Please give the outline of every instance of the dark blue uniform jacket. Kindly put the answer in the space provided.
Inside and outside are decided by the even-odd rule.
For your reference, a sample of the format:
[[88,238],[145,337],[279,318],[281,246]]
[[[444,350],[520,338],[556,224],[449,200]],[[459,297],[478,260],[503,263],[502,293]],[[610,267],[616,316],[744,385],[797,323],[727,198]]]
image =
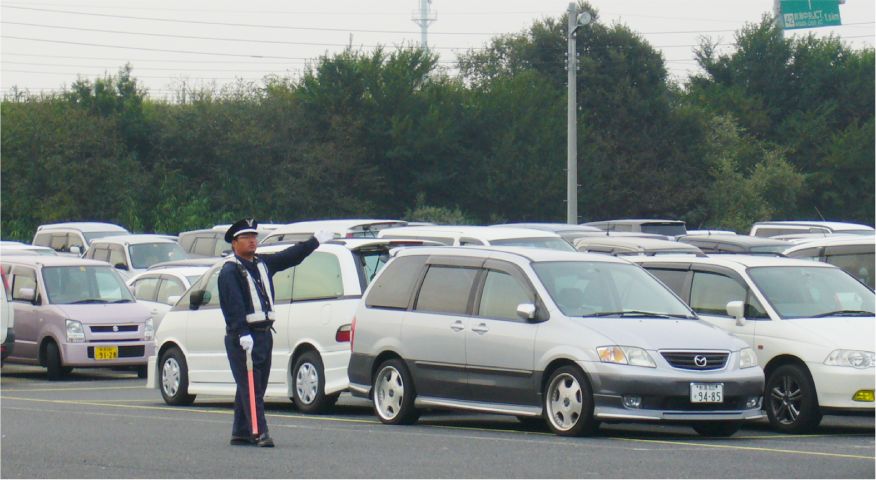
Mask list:
[[[226,322],[226,333],[243,336],[250,333],[249,327],[268,327],[272,322],[268,321],[255,323],[247,323],[246,314],[255,312],[250,295],[247,280],[242,276],[236,263],[226,263],[221,269],[218,279],[218,287],[220,299],[220,306]],[[272,298],[274,295],[273,274],[299,264],[320,245],[314,237],[304,242],[296,244],[282,251],[272,254],[257,255],[253,262],[237,257],[257,284],[256,288],[263,311],[268,311],[267,301],[263,296],[259,287],[261,282],[256,263],[263,262],[267,268]]]

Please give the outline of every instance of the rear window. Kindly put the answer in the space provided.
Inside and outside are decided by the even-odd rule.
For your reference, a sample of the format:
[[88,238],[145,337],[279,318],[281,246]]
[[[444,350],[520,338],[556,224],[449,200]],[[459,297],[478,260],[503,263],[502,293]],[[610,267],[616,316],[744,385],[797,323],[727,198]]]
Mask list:
[[401,257],[394,259],[387,264],[384,272],[375,279],[375,283],[371,288],[366,300],[366,306],[377,308],[407,309],[411,295],[426,260],[426,256],[419,255]]
[[428,270],[425,277],[416,302],[415,310],[426,312],[461,314],[467,313],[467,307],[474,280],[479,270],[472,268],[441,266],[432,265]]
[[662,235],[675,236],[686,235],[687,232],[684,223],[646,223],[641,225],[641,231],[645,233],[661,234]]

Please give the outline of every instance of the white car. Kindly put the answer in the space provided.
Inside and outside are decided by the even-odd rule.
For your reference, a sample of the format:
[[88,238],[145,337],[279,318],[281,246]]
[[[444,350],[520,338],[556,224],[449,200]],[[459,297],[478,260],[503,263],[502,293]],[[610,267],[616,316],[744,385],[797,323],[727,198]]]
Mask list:
[[764,406],[772,426],[780,431],[795,433],[810,431],[818,425],[823,414],[832,412],[874,414],[874,354],[876,339],[875,293],[840,269],[825,263],[775,257],[730,255],[710,257],[626,257],[646,269],[674,291],[704,320],[748,342],[755,351],[766,375]]
[[771,237],[779,235],[803,233],[854,234],[859,235],[874,235],[874,228],[866,225],[851,223],[823,221],[764,221],[762,222],[756,222],[751,229],[749,235],[760,237]]
[[83,258],[106,261],[115,267],[126,281],[135,275],[144,272],[153,264],[189,258],[188,256],[179,244],[163,235],[145,234],[123,235],[106,237],[94,240]]
[[47,224],[39,226],[32,241],[32,245],[48,247],[59,253],[78,256],[85,252],[93,240],[112,235],[125,235],[130,233],[126,228],[114,224],[99,222],[65,222],[53,224]]
[[826,262],[839,267],[872,289],[876,286],[874,279],[874,270],[876,270],[876,262],[874,262],[874,252],[876,252],[876,238],[871,236],[853,235],[827,237],[803,243],[788,249],[784,252],[785,256]]
[[378,238],[394,239],[415,238],[453,246],[477,245],[534,247],[535,248],[545,248],[564,251],[575,251],[573,247],[557,233],[548,231],[525,228],[474,226],[463,225],[459,226],[424,226],[391,228],[379,231]]
[[[265,396],[290,398],[299,410],[306,413],[317,413],[334,404],[341,392],[348,388],[347,366],[350,358],[351,323],[361,295],[372,278],[388,259],[391,248],[418,243],[371,239],[351,239],[324,243],[299,265],[274,275],[276,319],[270,379]],[[149,359],[148,386],[160,389],[166,403],[174,405],[192,404],[197,394],[235,395],[236,389],[224,346],[225,324],[220,307],[217,282],[221,263],[208,270],[167,313],[156,333],[156,356]],[[282,251],[287,245],[272,245],[259,248],[259,254]]]
[[205,266],[199,267],[172,267],[146,271],[135,276],[126,282],[137,300],[150,308],[155,329],[157,329],[163,317],[181,297],[209,268]]
[[43,255],[58,256],[58,252],[49,247],[37,246],[19,242],[3,241],[0,244],[0,256]]
[[266,236],[259,244],[266,245],[280,243],[289,243],[302,241],[308,239],[316,232],[321,230],[333,233],[336,238],[376,238],[381,230],[394,227],[404,226],[408,223],[400,220],[372,219],[340,219],[334,220],[306,221],[291,223],[275,229]]

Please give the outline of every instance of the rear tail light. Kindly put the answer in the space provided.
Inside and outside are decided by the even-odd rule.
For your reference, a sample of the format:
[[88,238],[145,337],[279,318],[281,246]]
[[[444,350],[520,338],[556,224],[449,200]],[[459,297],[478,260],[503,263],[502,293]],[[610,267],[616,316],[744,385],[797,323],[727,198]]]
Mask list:
[[338,328],[336,332],[336,341],[340,343],[351,342],[352,336],[352,328],[350,324],[345,324]]

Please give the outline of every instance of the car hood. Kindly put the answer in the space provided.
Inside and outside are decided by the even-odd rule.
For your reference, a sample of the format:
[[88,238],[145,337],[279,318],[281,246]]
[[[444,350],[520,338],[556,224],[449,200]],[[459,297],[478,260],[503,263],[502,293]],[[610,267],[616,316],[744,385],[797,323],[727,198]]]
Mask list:
[[810,338],[806,339],[813,344],[820,345],[833,349],[846,349],[872,351],[876,350],[876,317],[839,317],[796,319],[783,320],[802,330]]
[[80,321],[85,324],[128,323],[144,323],[150,316],[150,311],[148,307],[137,303],[124,303],[120,304],[95,304],[73,305],[53,305],[65,318]]
[[587,318],[583,319],[587,327],[603,335],[618,345],[639,347],[648,350],[675,349],[725,350],[735,351],[747,346],[744,342],[731,336],[725,332],[700,320],[637,318]]

